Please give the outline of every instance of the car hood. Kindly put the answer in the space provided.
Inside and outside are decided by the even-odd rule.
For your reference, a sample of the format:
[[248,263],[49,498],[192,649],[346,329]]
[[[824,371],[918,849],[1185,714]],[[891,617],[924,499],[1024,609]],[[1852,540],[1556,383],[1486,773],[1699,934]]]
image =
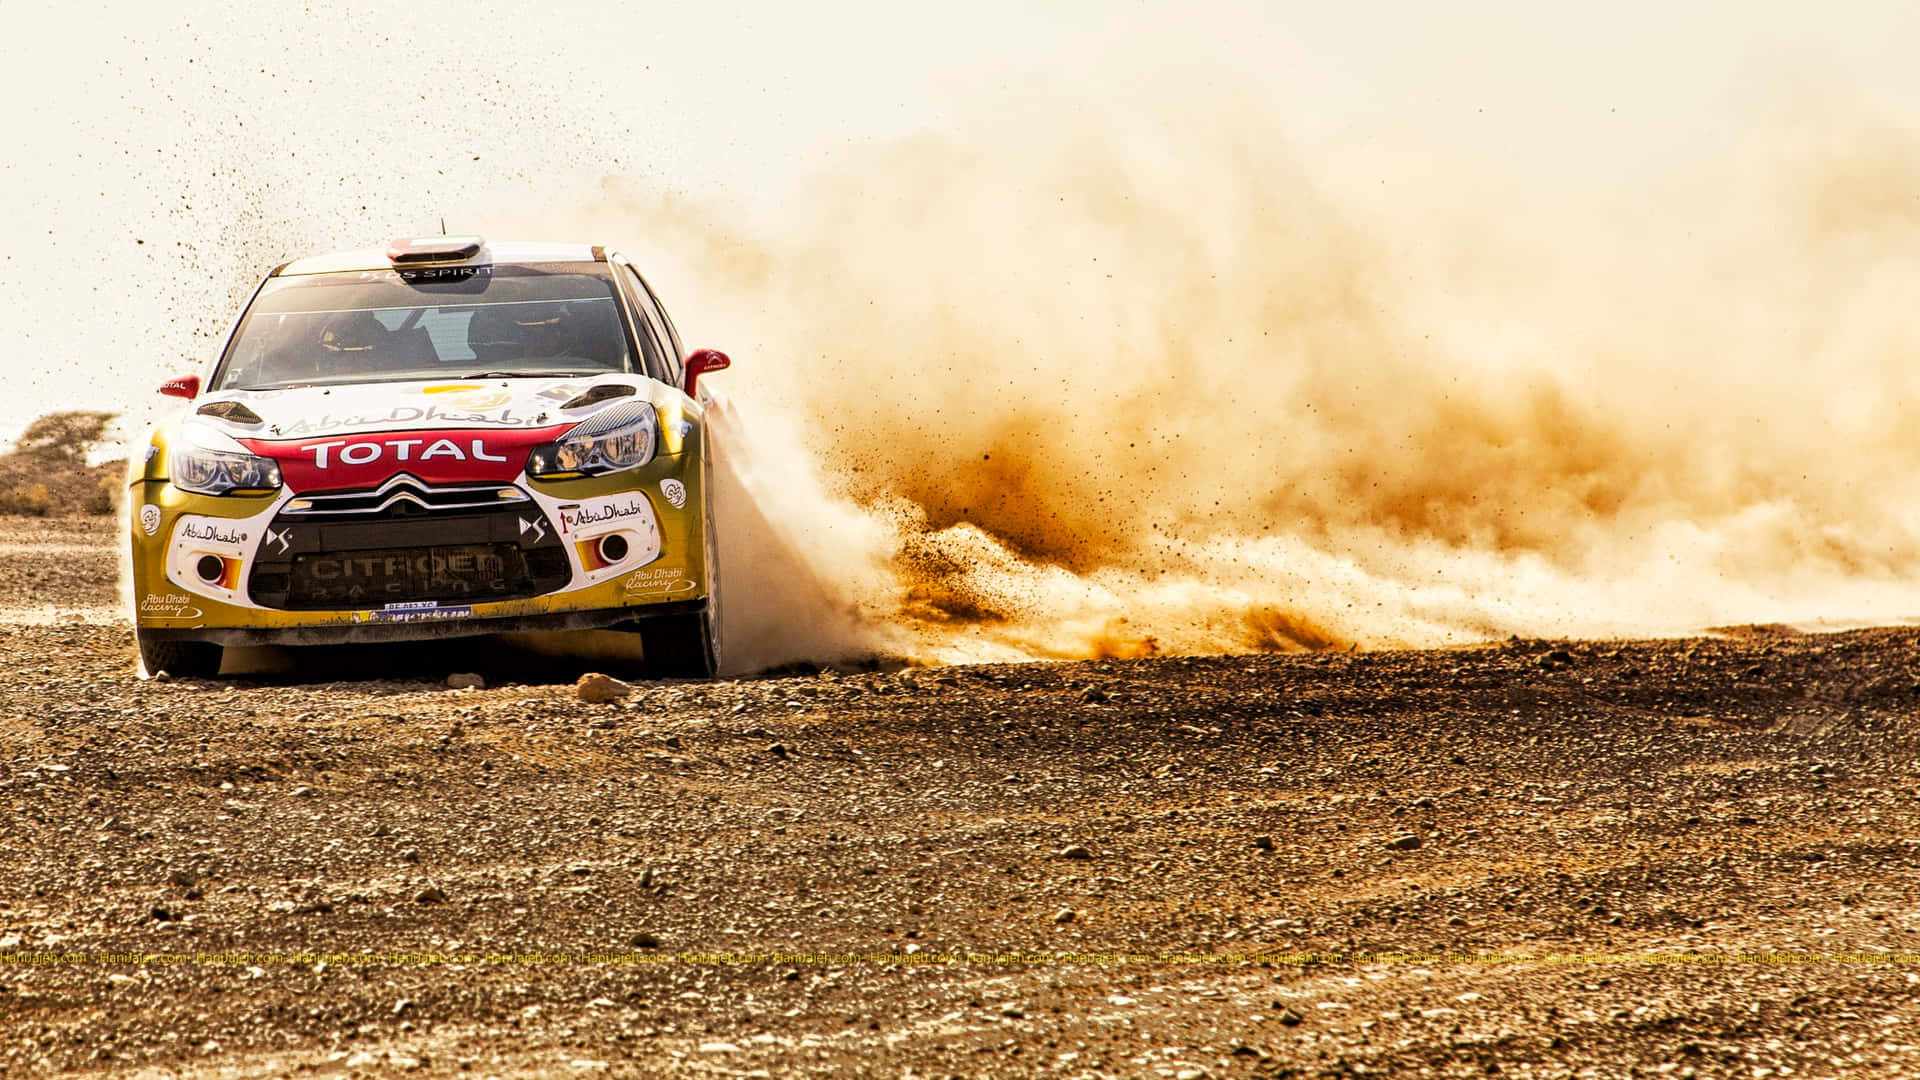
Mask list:
[[[375,485],[404,472],[430,484],[509,482],[521,474],[531,448],[556,438],[576,424],[613,403],[651,397],[645,377],[610,374],[602,377],[538,378],[392,383],[220,392],[198,398],[188,423],[206,423],[243,444],[250,452],[275,459],[291,492],[352,489]],[[611,394],[577,408],[561,408],[595,387],[631,389],[631,394]]]
[[196,402],[195,415],[206,419],[218,403],[231,402],[244,406],[260,420],[259,424],[227,423],[230,435],[277,440],[334,437],[359,433],[472,427],[504,429],[527,428],[577,422],[596,411],[593,406],[562,411],[560,407],[596,386],[624,386],[645,397],[647,380],[630,374],[595,377],[576,377],[380,383],[219,392],[205,395]]

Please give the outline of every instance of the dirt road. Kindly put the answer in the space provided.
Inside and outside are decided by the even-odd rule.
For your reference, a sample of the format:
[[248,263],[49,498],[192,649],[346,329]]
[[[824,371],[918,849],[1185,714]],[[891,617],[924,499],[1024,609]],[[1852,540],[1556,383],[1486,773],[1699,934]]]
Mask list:
[[[591,1075],[1180,1076],[1420,1074],[1793,1076],[1920,1071],[1916,631],[1906,628],[1817,636],[1762,629],[1685,642],[1510,643],[1449,652],[1262,656],[974,667],[645,686],[624,705],[582,704],[569,666],[500,649],[327,654],[307,676],[142,683],[133,677],[130,632],[111,617],[114,564],[105,525],[7,525],[0,581],[16,614],[0,637],[0,1074],[107,1070],[143,1075]],[[479,672],[488,689],[446,690],[447,674]]]

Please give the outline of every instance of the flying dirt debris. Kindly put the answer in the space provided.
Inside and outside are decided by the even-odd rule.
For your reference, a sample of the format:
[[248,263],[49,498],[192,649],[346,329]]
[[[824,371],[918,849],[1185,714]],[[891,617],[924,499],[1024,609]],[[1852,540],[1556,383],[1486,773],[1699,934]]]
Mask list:
[[[1192,654],[1272,648],[1433,646],[1521,636],[1684,634],[1726,621],[1892,623],[1920,610],[1920,532],[1915,532],[1909,287],[1920,280],[1910,209],[1920,140],[1866,121],[1821,135],[1792,115],[1751,114],[1737,150],[1687,161],[1684,173],[1526,191],[1412,145],[1357,162],[1299,160],[1280,116],[1231,97],[1194,108],[1142,103],[1114,125],[1081,111],[1036,112],[970,138],[918,138],[876,148],[818,179],[789,227],[730,233],[715,212],[614,179],[589,217],[641,223],[694,254],[699,297],[751,297],[757,362],[727,385],[753,433],[734,446],[756,506],[829,594],[814,610],[857,613],[858,631],[781,643],[768,621],[743,652],[766,664],[880,653],[943,661],[1094,656],[1124,650]],[[915,288],[900,287],[900,251],[913,251]]]

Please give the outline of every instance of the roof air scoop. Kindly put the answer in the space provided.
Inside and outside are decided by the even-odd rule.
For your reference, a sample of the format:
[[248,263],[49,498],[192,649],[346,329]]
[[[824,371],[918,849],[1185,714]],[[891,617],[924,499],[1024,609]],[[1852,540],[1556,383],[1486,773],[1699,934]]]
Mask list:
[[485,242],[479,235],[450,236],[443,235],[394,239],[386,252],[389,261],[397,265],[417,263],[467,260],[478,254]]
[[564,411],[589,407],[615,398],[634,395],[636,391],[634,387],[620,384],[604,384],[593,387],[569,400],[559,407]]

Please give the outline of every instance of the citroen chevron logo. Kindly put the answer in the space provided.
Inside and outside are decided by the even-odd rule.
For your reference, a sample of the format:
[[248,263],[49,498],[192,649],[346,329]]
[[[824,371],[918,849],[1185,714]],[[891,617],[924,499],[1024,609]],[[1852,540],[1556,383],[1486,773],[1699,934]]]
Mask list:
[[[321,493],[289,503],[284,512],[291,514],[379,514],[390,509],[397,514],[403,514],[499,505],[507,501],[526,502],[526,496],[517,489],[493,484],[430,486],[408,473],[400,473],[373,489]],[[524,534],[532,525],[523,520],[520,531]],[[544,522],[536,513],[535,525]]]

